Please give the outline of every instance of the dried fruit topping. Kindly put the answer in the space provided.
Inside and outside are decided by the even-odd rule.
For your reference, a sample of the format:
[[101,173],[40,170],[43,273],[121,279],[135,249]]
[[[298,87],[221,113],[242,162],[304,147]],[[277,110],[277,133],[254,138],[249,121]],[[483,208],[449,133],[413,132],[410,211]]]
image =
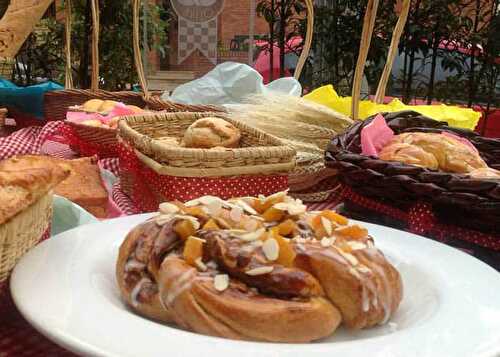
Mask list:
[[278,227],[275,227],[272,231],[272,237],[277,243],[279,247],[279,256],[275,262],[286,267],[292,267],[296,256],[296,254],[289,240],[283,237],[279,234]]
[[187,239],[184,247],[183,256],[186,262],[191,265],[196,266],[196,260],[203,258],[203,245],[205,242],[205,240],[193,236],[189,236]]
[[211,219],[207,221],[203,227],[204,230],[219,230],[220,228],[217,224],[213,219]]
[[241,234],[237,234],[237,237],[242,240],[246,242],[251,242],[259,239],[264,235],[266,234],[264,227],[256,231],[248,233]]
[[273,207],[269,207],[262,215],[263,219],[264,217],[265,222],[278,222],[282,220],[286,213],[282,210],[277,209]]
[[177,222],[174,226],[174,230],[182,240],[186,240],[189,237],[195,234],[196,230],[197,230],[191,220],[185,220],[187,219]]
[[338,234],[355,239],[360,239],[368,237],[368,233],[367,229],[362,227],[358,225],[353,225],[351,226],[346,226],[335,229],[335,233]]
[[294,234],[297,230],[298,229],[297,225],[293,220],[289,219],[285,220],[287,221],[281,222],[278,226],[279,234],[283,236],[290,236]]
[[348,223],[348,219],[345,217],[333,211],[329,210],[325,210],[320,213],[320,215],[328,219],[333,222],[337,223],[339,225],[347,225]]

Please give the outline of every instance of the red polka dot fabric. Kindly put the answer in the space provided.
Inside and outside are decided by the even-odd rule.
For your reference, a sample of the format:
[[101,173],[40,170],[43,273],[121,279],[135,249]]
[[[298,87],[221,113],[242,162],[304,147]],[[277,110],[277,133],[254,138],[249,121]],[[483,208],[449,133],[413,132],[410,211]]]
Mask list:
[[97,156],[100,158],[112,158],[118,156],[118,151],[117,145],[102,144],[97,140],[92,142],[85,140],[81,139],[74,129],[67,125],[63,124],[60,128],[60,132],[65,138],[68,142],[70,147],[77,152],[82,156]]
[[417,202],[406,212],[382,203],[354,192],[350,187],[344,185],[340,194],[343,200],[348,200],[362,207],[383,215],[399,220],[406,223],[409,231],[421,235],[432,237],[444,242],[449,238],[453,238],[461,240],[489,249],[500,251],[500,236],[487,234],[477,231],[438,222],[433,212],[432,205],[426,202]]
[[267,195],[288,189],[288,175],[246,175],[235,177],[183,177],[160,175],[139,161],[133,151],[123,145],[119,145],[119,151],[121,175],[130,175],[134,183],[133,188],[130,194],[133,202],[142,212],[156,211],[158,206],[161,202],[174,200],[187,201],[206,195],[218,196],[225,199],[242,196],[256,196],[260,194]]

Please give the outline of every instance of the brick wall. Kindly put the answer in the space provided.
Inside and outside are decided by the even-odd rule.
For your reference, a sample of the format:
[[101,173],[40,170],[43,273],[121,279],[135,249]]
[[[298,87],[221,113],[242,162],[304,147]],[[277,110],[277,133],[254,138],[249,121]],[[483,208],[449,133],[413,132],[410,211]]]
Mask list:
[[[230,51],[230,43],[237,35],[249,35],[250,0],[226,0],[224,8],[218,19],[218,35],[219,47],[218,62],[233,61],[248,63],[248,51],[243,50],[237,51]],[[177,22],[172,21],[169,32],[170,43],[169,64],[169,70],[180,71],[194,71],[198,77],[213,69],[214,65],[197,50],[190,55],[187,59],[178,65],[177,52],[177,40],[178,36],[177,29]],[[255,18],[255,35],[264,35],[268,33],[268,27],[266,22],[257,16]]]

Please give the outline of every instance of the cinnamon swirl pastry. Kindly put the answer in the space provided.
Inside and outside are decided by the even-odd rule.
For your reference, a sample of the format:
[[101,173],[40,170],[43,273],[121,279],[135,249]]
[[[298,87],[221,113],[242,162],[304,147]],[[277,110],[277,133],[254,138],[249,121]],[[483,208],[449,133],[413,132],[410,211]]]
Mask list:
[[329,336],[342,324],[353,329],[362,329],[387,322],[397,309],[402,298],[402,282],[398,272],[375,246],[366,229],[352,224],[344,217],[332,211],[308,212],[303,204],[283,192],[267,197],[234,199],[226,201],[208,196],[184,204],[176,202],[162,204],[158,215],[143,223],[130,232],[120,249],[116,270],[117,281],[124,299],[135,311],[149,318],[175,324],[182,328],[207,335],[236,339],[278,342],[309,342]]

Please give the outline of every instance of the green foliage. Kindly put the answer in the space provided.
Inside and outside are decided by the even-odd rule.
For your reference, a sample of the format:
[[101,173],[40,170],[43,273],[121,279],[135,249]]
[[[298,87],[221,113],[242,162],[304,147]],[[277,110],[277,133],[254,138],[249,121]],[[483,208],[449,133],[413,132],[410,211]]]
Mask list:
[[[118,90],[128,89],[137,82],[132,42],[132,11],[131,0],[126,1],[100,1],[100,40],[99,45],[100,73],[101,89]],[[65,61],[64,54],[64,25],[57,22],[52,18],[43,20],[47,29],[42,36],[35,32],[26,43],[18,58],[34,70],[28,73],[18,73],[16,81],[23,84],[33,82],[36,77],[48,78],[63,82]],[[72,51],[72,60],[73,78],[76,87],[86,88],[90,85],[91,24],[90,7],[87,0],[73,0]],[[149,5],[147,19],[148,49],[157,49],[161,53],[166,41],[168,23],[165,19],[164,9],[156,5]],[[57,11],[64,11],[63,7]]]

